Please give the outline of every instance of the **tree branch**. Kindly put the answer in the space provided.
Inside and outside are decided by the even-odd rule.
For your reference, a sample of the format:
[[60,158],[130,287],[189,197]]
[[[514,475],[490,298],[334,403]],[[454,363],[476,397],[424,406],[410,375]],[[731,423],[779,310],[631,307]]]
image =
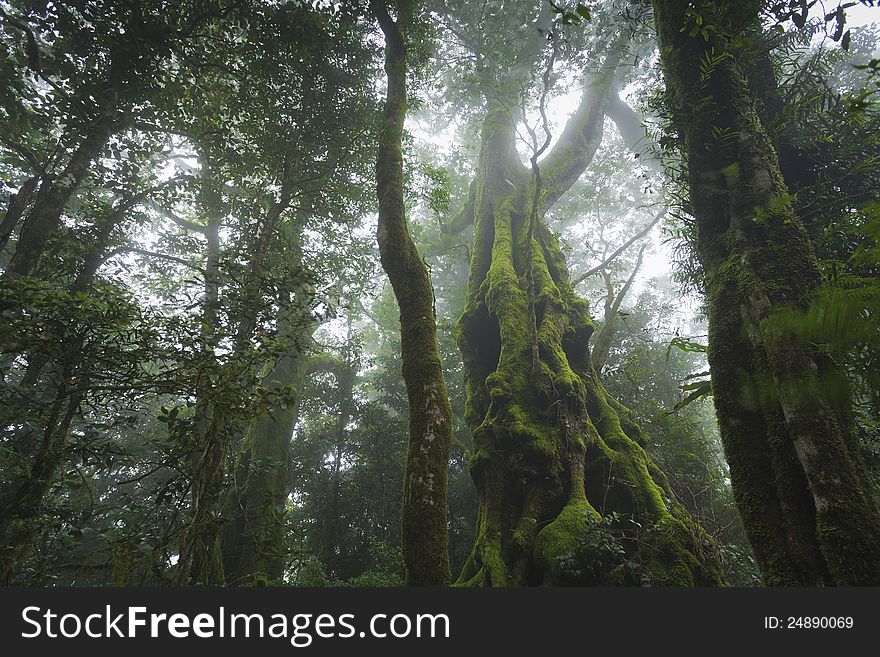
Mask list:
[[476,178],[469,184],[468,198],[462,208],[447,222],[440,221],[440,229],[442,233],[453,235],[461,232],[474,223],[474,211],[477,189]]
[[591,276],[602,271],[615,259],[628,249],[632,244],[646,236],[661,219],[665,217],[668,212],[668,208],[664,208],[651,222],[599,264],[586,272],[573,279],[572,285],[576,286]]
[[638,114],[621,99],[618,92],[614,91],[611,96],[606,112],[607,116],[614,122],[625,143],[639,157],[639,162],[657,173],[661,173],[661,163],[655,145],[645,132],[644,121]]
[[591,354],[591,361],[596,372],[600,372],[607,360],[616,330],[617,316],[621,305],[633,283],[642,263],[643,254],[648,244],[644,244],[640,249],[635,265],[622,289],[615,296],[610,274],[603,273],[608,291],[608,295],[606,299],[604,324],[596,338]]
[[5,132],[0,135],[0,142],[7,148],[16,153],[29,164],[35,173],[42,175],[46,175],[46,167],[41,164],[39,159],[35,153],[22,144],[14,141]]
[[27,44],[26,50],[28,61],[28,67],[41,77],[43,77],[41,67],[39,50],[36,38],[30,27],[26,24],[9,15],[0,7],[0,17],[4,20],[11,26],[25,33]]
[[135,247],[120,247],[112,251],[108,254],[107,259],[122,253],[135,253],[141,255],[162,259],[177,263],[205,274],[204,268],[186,260],[172,255],[155,252]]
[[602,141],[605,113],[613,91],[615,72],[623,55],[630,35],[623,30],[612,42],[605,58],[597,73],[586,82],[579,106],[567,122],[557,142],[542,163],[546,190],[541,201],[544,208],[552,206],[571,186],[585,170]]
[[155,203],[150,203],[149,206],[153,210],[158,212],[182,228],[203,234],[206,234],[207,228],[203,226],[187,220],[181,217],[175,213]]

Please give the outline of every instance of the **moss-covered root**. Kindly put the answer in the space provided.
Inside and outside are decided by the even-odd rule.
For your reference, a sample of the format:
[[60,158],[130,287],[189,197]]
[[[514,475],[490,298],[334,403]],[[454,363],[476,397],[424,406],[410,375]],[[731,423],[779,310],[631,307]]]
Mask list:
[[472,460],[471,471],[481,499],[478,516],[477,533],[473,548],[457,581],[455,586],[488,586],[499,587],[525,585],[527,573],[523,569],[523,557],[529,555],[514,544],[512,523],[516,522],[509,502],[512,497],[518,497],[517,491],[513,488],[498,454],[493,452],[493,440],[487,434],[493,430],[485,426],[475,431],[475,443],[480,451]]
[[[567,282],[565,265],[548,231],[541,227],[533,253],[537,330],[530,334],[521,260],[526,195],[509,194],[478,199],[478,233],[483,221],[492,220],[491,256],[482,281],[472,282],[460,336],[468,372],[468,420],[474,427],[474,448],[470,469],[481,499],[476,544],[456,584],[464,586],[643,584],[692,586],[721,584],[720,569],[708,538],[670,498],[662,476],[637,441],[642,438],[627,409],[607,395],[590,363],[587,341],[592,328],[586,303],[575,297]],[[478,239],[475,260],[490,245]],[[535,364],[531,339],[537,339],[539,359]],[[642,564],[639,572],[625,565],[629,562]]]
[[595,574],[587,570],[567,569],[568,561],[577,557],[594,525],[600,516],[587,501],[585,497],[575,497],[565,505],[557,517],[538,533],[535,543],[536,560],[544,572],[544,585],[577,584],[596,584]]

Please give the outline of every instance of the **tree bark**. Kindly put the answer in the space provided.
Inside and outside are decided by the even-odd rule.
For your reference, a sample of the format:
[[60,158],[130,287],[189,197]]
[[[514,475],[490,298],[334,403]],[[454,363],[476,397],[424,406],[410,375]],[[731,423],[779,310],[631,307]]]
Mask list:
[[220,305],[220,196],[211,177],[211,159],[207,152],[202,152],[202,184],[200,204],[206,219],[202,232],[206,240],[206,261],[204,273],[204,297],[202,302],[201,337],[203,362],[201,375],[196,383],[198,394],[196,402],[193,435],[191,498],[191,520],[185,534],[180,561],[180,572],[185,575],[186,582],[195,585],[225,585],[225,580],[220,545],[220,503],[225,474],[225,460],[228,453],[229,428],[225,411],[213,398],[218,368],[215,353]]
[[[807,309],[821,282],[821,274],[801,221],[793,209],[775,151],[762,124],[747,79],[746,61],[732,44],[759,21],[756,13],[735,16],[730,6],[707,0],[695,10],[687,0],[654,0],[654,10],[668,95],[687,165],[691,205],[697,228],[698,250],[704,273],[709,317],[709,354],[715,405],[737,505],[765,582],[770,585],[880,584],[880,515],[858,450],[845,373],[827,354],[797,333],[798,315]],[[689,36],[697,10],[704,24],[716,27],[705,35]]]
[[409,402],[410,434],[405,473],[402,518],[402,542],[407,584],[412,586],[445,585],[450,581],[448,550],[447,507],[448,465],[451,448],[452,415],[438,350],[433,290],[428,269],[408,231],[404,207],[402,143],[406,106],[407,29],[412,11],[407,0],[398,1],[396,21],[390,17],[385,3],[374,0],[371,5],[386,39],[385,68],[388,84],[376,171],[379,212],[377,234],[381,263],[389,278],[400,309],[402,370]]
[[37,175],[26,180],[19,189],[16,194],[11,195],[6,213],[2,222],[0,222],[0,251],[4,250],[7,243],[18,224],[29,202],[30,196],[35,188],[39,180]]

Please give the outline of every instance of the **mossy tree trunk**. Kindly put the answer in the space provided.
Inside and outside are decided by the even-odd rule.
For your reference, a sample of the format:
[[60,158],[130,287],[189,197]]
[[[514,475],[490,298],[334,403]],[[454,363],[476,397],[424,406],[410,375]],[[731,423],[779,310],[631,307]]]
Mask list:
[[390,16],[385,2],[373,0],[370,5],[386,38],[385,67],[387,78],[387,91],[376,171],[379,212],[377,234],[381,263],[389,278],[400,309],[402,370],[409,403],[410,434],[405,473],[402,516],[402,543],[407,585],[447,585],[450,580],[448,552],[447,508],[448,466],[451,447],[452,415],[438,350],[433,289],[428,269],[408,231],[404,202],[402,143],[407,97],[406,85],[407,61],[406,30],[412,15],[411,1],[403,0],[396,3],[396,20]]
[[[624,47],[623,39],[616,40],[599,71],[586,86],[582,102],[548,155],[540,163],[541,187],[535,195],[535,176],[522,162],[515,149],[516,100],[488,97],[477,176],[462,215],[474,217],[475,233],[466,306],[460,322],[459,344],[463,355],[467,389],[466,419],[473,431],[474,447],[470,470],[481,497],[476,542],[458,581],[462,585],[487,586],[629,583],[708,585],[721,581],[704,534],[673,500],[662,474],[646,455],[628,411],[606,393],[591,363],[589,342],[593,329],[587,302],[575,295],[559,243],[542,219],[546,211],[581,176],[601,142],[605,115],[613,90],[614,72]],[[629,558],[644,566],[637,574],[608,560],[595,530],[602,517],[614,512],[640,523],[621,541]],[[529,277],[534,290],[534,313],[530,312]],[[533,340],[537,340],[538,359],[533,359]],[[530,330],[529,317],[534,316],[535,330]]]
[[[797,314],[808,308],[822,278],[802,224],[793,209],[775,151],[760,120],[756,100],[747,83],[749,56],[731,46],[759,21],[755,6],[679,0],[654,0],[654,10],[669,98],[688,167],[691,209],[696,221],[699,255],[704,272],[709,314],[709,356],[716,408],[736,501],[765,582],[770,585],[880,584],[880,520],[857,445],[845,374],[820,348],[797,335]],[[690,37],[698,18],[709,30]]]
[[[248,426],[234,471],[234,480],[225,505],[221,544],[226,582],[231,585],[279,583],[283,575],[286,553],[284,547],[285,540],[284,509],[290,487],[289,472],[290,444],[298,415],[301,388],[308,362],[302,345],[297,343],[291,351],[280,358],[263,384],[270,388],[291,388],[293,396],[290,403],[256,419]],[[312,320],[304,318],[313,328]]]

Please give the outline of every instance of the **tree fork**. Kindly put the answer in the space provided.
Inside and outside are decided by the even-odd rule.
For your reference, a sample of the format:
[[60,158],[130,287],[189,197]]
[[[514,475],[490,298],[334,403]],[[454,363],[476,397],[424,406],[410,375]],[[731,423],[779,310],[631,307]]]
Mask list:
[[[545,213],[583,173],[602,141],[605,116],[614,93],[615,74],[629,37],[623,30],[612,41],[602,64],[585,81],[581,102],[548,155],[528,169],[520,159],[515,146],[517,117],[509,109],[519,104],[487,93],[477,173],[463,214],[474,217],[475,231],[465,308],[460,321],[459,344],[464,361],[467,393],[466,418],[475,438],[470,470],[480,496],[477,537],[457,583],[468,586],[504,586],[586,584],[640,584],[645,576],[656,585],[715,585],[722,582],[711,540],[674,499],[662,474],[641,446],[642,437],[628,410],[605,392],[590,360],[589,340],[594,330],[587,302],[575,294],[561,248],[544,221]],[[621,564],[597,569],[570,568],[573,557],[586,551],[588,560],[599,555],[588,541],[601,517],[614,512],[631,518],[646,528],[642,532],[621,531],[628,561],[640,561],[644,572],[636,573]],[[533,341],[537,338],[538,364],[533,366]],[[530,329],[530,306],[534,306],[535,329]]]
[[[637,441],[641,439],[625,408],[606,394],[590,362],[589,339],[593,331],[587,303],[574,294],[564,257],[556,239],[532,204],[545,203],[548,195],[534,196],[536,179],[519,160],[514,146],[515,119],[501,104],[490,101],[483,129],[474,211],[476,227],[468,294],[460,325],[460,345],[464,360],[468,397],[466,417],[475,438],[470,470],[480,495],[477,540],[457,583],[494,586],[556,584],[638,583],[622,572],[578,574],[565,570],[565,561],[577,552],[600,516],[613,512],[628,515],[650,527],[643,536],[627,536],[630,556],[642,560],[654,584],[709,585],[721,583],[707,535],[689,519],[654,472],[659,472]],[[589,139],[570,140],[581,151],[562,155],[573,171],[557,170],[551,181],[573,181],[597,148],[604,112],[576,112],[576,118],[594,117],[579,128]],[[533,279],[540,376],[532,376],[532,337],[529,325],[529,278]],[[564,193],[566,187],[550,190],[553,199]],[[529,263],[526,259],[528,239],[533,240]],[[585,101],[602,105],[602,96]]]

